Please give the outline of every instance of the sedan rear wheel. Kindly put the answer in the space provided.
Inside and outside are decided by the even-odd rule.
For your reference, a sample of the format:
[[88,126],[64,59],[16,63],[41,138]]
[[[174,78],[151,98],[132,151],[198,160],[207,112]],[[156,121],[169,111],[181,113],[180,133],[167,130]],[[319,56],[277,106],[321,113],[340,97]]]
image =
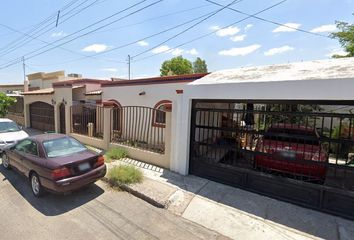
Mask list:
[[10,165],[8,155],[7,157],[6,153],[3,153],[2,156],[2,164],[5,169],[9,169],[11,168]]
[[40,180],[37,174],[36,173],[32,173],[30,177],[30,180],[32,192],[33,193],[35,197],[39,197],[43,196],[44,191],[42,186],[40,182]]

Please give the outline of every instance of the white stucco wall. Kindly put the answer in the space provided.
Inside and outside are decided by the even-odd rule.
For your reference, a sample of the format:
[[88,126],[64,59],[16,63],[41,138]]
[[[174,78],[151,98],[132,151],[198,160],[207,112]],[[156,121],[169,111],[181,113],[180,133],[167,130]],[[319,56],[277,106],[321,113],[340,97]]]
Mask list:
[[[102,101],[112,100],[112,99],[117,101],[123,106],[139,106],[154,107],[156,103],[162,100],[169,100],[173,102],[177,101],[177,94],[175,90],[182,89],[185,83],[175,83],[171,84],[157,84],[145,85],[123,86],[109,86],[111,87],[104,86],[103,88]],[[145,92],[145,95],[139,96],[140,92]]]
[[[176,91],[177,90],[183,89],[186,83],[175,83],[171,84],[157,84],[145,85],[125,86],[103,87],[102,100],[104,101],[111,100],[115,100],[119,102],[122,106],[142,106],[149,107],[153,108],[157,103],[163,100],[168,100],[172,102],[171,125],[171,131],[170,152],[171,156],[170,161],[170,169],[173,171],[178,171],[178,163],[177,153],[175,148],[178,137],[177,124],[177,118],[181,116],[177,113],[180,107],[181,101],[181,94],[177,94]],[[139,96],[140,92],[145,92],[145,95]]]
[[281,81],[243,82],[212,84],[207,84],[195,85],[189,84],[184,87],[184,92],[181,98],[177,114],[178,116],[176,125],[177,139],[175,147],[175,158],[179,160],[175,162],[174,170],[182,174],[188,174],[189,168],[190,127],[191,111],[191,104],[193,99],[234,99],[245,100],[249,99],[254,100],[339,100],[354,100],[354,75],[353,78],[339,79],[321,79]]

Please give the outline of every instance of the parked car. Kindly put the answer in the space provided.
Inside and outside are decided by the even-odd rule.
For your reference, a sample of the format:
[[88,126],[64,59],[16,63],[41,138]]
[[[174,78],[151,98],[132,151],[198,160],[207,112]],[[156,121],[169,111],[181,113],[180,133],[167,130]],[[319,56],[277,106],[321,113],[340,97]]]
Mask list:
[[326,175],[326,164],[328,161],[328,149],[320,143],[318,134],[315,129],[302,126],[287,124],[280,124],[275,126],[270,127],[263,136],[258,140],[255,151],[260,153],[255,155],[255,164],[257,168],[265,169],[297,176],[302,176],[311,180],[324,180]]
[[24,139],[13,146],[5,149],[2,160],[3,166],[7,169],[14,167],[21,173],[28,177],[33,194],[37,197],[41,197],[46,190],[57,193],[61,193],[70,192],[92,183],[106,175],[106,167],[103,156],[88,149],[82,144],[74,138],[61,134],[43,134]]
[[20,127],[13,121],[9,119],[5,118],[0,118],[0,154],[2,153],[5,148],[11,145],[13,145],[18,141],[28,137],[28,134]]

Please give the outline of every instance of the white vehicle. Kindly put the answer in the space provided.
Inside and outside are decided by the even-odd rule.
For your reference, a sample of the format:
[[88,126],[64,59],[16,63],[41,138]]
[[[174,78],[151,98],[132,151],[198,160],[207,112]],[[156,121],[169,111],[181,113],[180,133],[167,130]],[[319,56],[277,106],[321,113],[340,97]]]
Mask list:
[[18,141],[28,137],[29,136],[26,132],[22,130],[22,128],[18,126],[15,122],[9,119],[4,118],[0,118],[0,154],[3,152],[4,148],[10,146],[14,144]]

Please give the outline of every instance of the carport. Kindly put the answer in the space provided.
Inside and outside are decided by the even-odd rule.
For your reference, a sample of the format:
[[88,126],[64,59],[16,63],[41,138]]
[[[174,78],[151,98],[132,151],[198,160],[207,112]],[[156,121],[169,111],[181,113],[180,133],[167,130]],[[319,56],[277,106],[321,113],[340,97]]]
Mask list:
[[175,170],[184,174],[193,174],[304,206],[354,219],[354,94],[354,58],[295,63],[234,69],[216,72],[187,85],[179,99],[179,118],[176,151],[174,156]]

